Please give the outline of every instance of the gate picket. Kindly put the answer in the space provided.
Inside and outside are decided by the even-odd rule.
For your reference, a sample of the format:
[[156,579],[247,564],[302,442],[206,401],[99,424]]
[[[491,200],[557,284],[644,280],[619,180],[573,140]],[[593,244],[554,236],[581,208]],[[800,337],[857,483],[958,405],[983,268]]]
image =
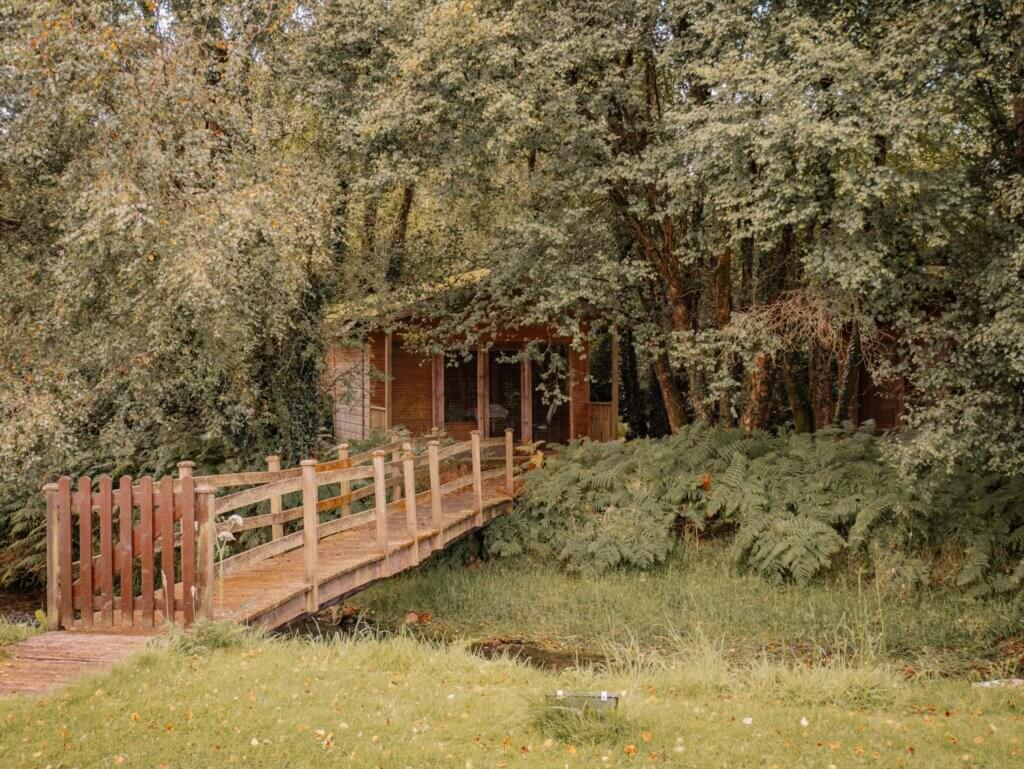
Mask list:
[[170,476],[164,476],[161,480],[159,486],[158,514],[161,555],[161,577],[160,581],[163,599],[163,605],[162,609],[165,622],[173,623],[175,619],[174,607],[175,589],[174,509],[174,496],[173,487],[174,479]]
[[92,550],[92,503],[91,478],[84,476],[79,479],[77,496],[79,519],[79,579],[81,602],[81,619],[84,627],[89,628],[93,627],[93,573]]
[[195,620],[196,549],[195,502],[194,481],[192,477],[184,477],[181,481],[181,489],[175,504],[180,511],[181,529],[182,534],[181,541],[182,608],[184,626],[190,626]]
[[150,476],[144,476],[140,481],[139,488],[140,528],[140,560],[141,594],[139,602],[142,627],[149,629],[154,626],[154,538],[153,481]]
[[133,552],[132,539],[133,535],[132,512],[132,480],[130,476],[121,476],[118,500],[119,512],[120,560],[120,589],[121,625],[128,627],[134,626],[134,617],[133,596],[134,592],[133,571]]
[[71,477],[64,476],[59,479],[57,496],[59,532],[58,543],[59,557],[60,615],[62,628],[71,629],[74,619],[72,565],[72,506]]
[[99,479],[98,493],[99,499],[100,546],[99,571],[101,626],[107,628],[113,626],[113,575],[114,569],[113,540],[113,525],[112,514],[113,506],[112,479],[106,475],[102,475]]

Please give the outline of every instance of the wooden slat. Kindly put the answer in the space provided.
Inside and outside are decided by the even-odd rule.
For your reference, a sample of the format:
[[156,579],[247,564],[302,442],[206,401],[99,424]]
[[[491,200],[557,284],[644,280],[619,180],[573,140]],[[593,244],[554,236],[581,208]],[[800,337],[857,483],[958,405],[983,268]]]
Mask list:
[[[326,472],[317,474],[317,481],[319,485],[327,485],[347,481],[351,482],[368,479],[373,477],[373,470],[372,466],[359,466],[357,467],[341,468]],[[401,462],[397,461],[388,464],[386,469],[391,472],[399,473],[401,468]]]
[[317,498],[317,486],[316,464],[314,460],[304,460],[301,464],[303,472],[302,484],[303,500],[303,549],[305,577],[309,590],[307,594],[307,611],[311,613],[319,609],[318,592],[318,552],[319,548]]
[[431,516],[434,529],[438,532],[437,548],[443,547],[443,522],[442,499],[440,488],[440,476],[438,454],[440,444],[436,441],[432,441],[428,446],[429,476],[431,507]]
[[482,344],[477,345],[477,368],[476,375],[477,397],[477,431],[485,438],[488,434],[488,427],[489,415],[488,411],[489,397],[488,379],[489,380],[488,352]]
[[302,482],[300,478],[274,482],[237,492],[215,499],[215,509],[214,514],[218,516],[258,502],[269,500],[274,496],[294,492],[300,490]]
[[528,344],[524,343],[522,348],[520,394],[521,416],[521,440],[525,443],[533,442],[533,417],[532,408],[533,404],[532,363],[529,352]]
[[101,627],[109,628],[113,626],[113,582],[115,557],[113,546],[113,484],[110,476],[104,475],[99,478],[98,492],[99,500],[99,522],[100,550],[98,566],[99,571]]
[[212,486],[196,484],[198,536],[197,590],[200,615],[206,619],[213,619],[213,589],[215,562],[215,532],[213,514],[214,494]]
[[374,479],[376,523],[376,540],[377,548],[386,554],[388,542],[387,523],[387,507],[384,462],[384,451],[378,451],[374,457]]
[[164,618],[168,622],[174,623],[174,586],[176,581],[175,566],[174,525],[174,505],[173,478],[165,475],[160,482],[160,503],[157,514],[161,551],[161,563],[160,584],[162,589]]
[[182,582],[182,603],[183,623],[187,628],[195,621],[196,587],[196,544],[195,491],[194,478],[183,478],[176,506],[180,510],[181,530],[182,534],[180,551]]
[[141,587],[139,605],[141,612],[141,623],[143,628],[152,628],[154,623],[154,520],[153,479],[149,476],[145,476],[140,480],[138,504],[140,510],[139,545]]
[[438,456],[439,461],[444,461],[463,453],[468,453],[471,449],[471,441],[462,441],[464,442],[455,443],[439,449]]
[[57,508],[57,484],[49,483],[44,488],[46,508],[46,622],[48,630],[56,630],[60,627],[59,560],[59,524]]
[[74,622],[73,592],[72,551],[72,501],[71,478],[67,476],[59,478],[57,501],[58,506],[59,540],[58,554],[59,566],[60,606],[61,626],[66,629],[70,629]]
[[[271,535],[272,539],[278,539],[284,536],[284,532],[283,523],[273,518],[273,516],[281,514],[283,503],[282,495],[276,495],[270,498],[270,510],[272,530]],[[281,461],[279,456],[275,455],[271,455],[266,457],[268,468],[271,472],[279,471],[281,467]]]
[[133,502],[132,481],[131,477],[126,475],[120,478],[118,498],[119,518],[120,595],[121,619],[122,624],[129,627],[133,625],[133,599],[134,591],[132,566],[133,560],[133,535],[132,510]]
[[481,468],[481,457],[480,436],[479,432],[474,431],[471,435],[472,451],[471,450],[473,484],[474,494],[474,503],[477,514],[477,525],[482,527],[483,521],[482,487]]
[[77,497],[77,504],[79,519],[79,549],[80,555],[79,582],[82,599],[82,607],[81,618],[83,626],[90,629],[93,625],[93,571],[92,548],[92,497],[91,480],[88,476],[79,477]]
[[419,548],[417,536],[418,523],[417,518],[417,506],[415,484],[414,460],[411,451],[406,451],[403,456],[405,483],[404,493],[405,497],[406,518],[407,534],[413,538],[412,551],[412,559],[414,564],[420,562]]

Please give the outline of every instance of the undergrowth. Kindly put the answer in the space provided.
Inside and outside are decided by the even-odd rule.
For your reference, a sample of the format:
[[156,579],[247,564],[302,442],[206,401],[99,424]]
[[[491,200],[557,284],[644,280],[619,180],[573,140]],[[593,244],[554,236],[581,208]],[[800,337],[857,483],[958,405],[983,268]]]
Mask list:
[[883,441],[866,428],[824,430],[814,434],[743,432],[690,425],[671,438],[620,443],[577,443],[559,452],[528,477],[514,514],[497,521],[487,532],[487,552],[503,557],[525,553],[541,560],[556,560],[571,572],[600,572],[619,567],[649,568],[666,560],[682,527],[705,537],[725,532],[734,533],[734,564],[773,580],[805,583],[831,569],[839,561],[865,566],[901,591],[932,582],[953,583],[975,594],[1016,591],[1024,581],[1024,479],[962,473],[946,480],[940,488],[918,489],[902,480],[882,459]]

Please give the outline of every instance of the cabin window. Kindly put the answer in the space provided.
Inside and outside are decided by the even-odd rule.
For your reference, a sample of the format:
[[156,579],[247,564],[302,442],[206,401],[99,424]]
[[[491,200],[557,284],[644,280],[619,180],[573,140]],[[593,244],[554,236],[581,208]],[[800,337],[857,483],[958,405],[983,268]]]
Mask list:
[[564,345],[557,345],[546,349],[531,361],[533,390],[532,397],[533,440],[564,444],[569,442],[568,356],[568,348]]
[[507,428],[513,428],[515,441],[521,440],[522,388],[522,373],[519,350],[515,348],[506,349],[494,348],[489,351],[489,370],[488,374],[489,394],[488,408],[489,434],[493,437],[501,437]]
[[458,358],[447,358],[444,373],[444,413],[445,429],[451,431],[452,428],[466,427],[470,430],[477,429],[477,357],[475,351],[467,357],[460,355]]

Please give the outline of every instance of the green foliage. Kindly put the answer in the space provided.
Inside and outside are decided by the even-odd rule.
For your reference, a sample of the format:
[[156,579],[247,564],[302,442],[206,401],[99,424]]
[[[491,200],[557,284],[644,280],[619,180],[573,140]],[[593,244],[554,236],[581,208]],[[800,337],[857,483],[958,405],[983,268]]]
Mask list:
[[514,515],[496,522],[487,532],[489,552],[502,556],[524,551],[543,559],[557,558],[569,571],[602,571],[620,566],[646,568],[663,561],[674,545],[679,523],[703,534],[732,529],[735,564],[773,579],[805,583],[830,569],[838,558],[859,560],[885,572],[888,578],[910,587],[930,579],[925,563],[944,553],[955,557],[933,577],[980,593],[1020,588],[1024,569],[1024,478],[979,477],[962,472],[934,490],[908,486],[881,457],[884,441],[873,436],[869,428],[824,430],[813,435],[753,433],[690,426],[671,438],[615,444],[575,443],[528,477]]
[[546,700],[532,705],[530,715],[530,726],[542,735],[570,745],[617,744],[630,738],[634,741],[640,741],[641,728],[618,709],[596,707],[585,704],[579,707],[568,706]]

